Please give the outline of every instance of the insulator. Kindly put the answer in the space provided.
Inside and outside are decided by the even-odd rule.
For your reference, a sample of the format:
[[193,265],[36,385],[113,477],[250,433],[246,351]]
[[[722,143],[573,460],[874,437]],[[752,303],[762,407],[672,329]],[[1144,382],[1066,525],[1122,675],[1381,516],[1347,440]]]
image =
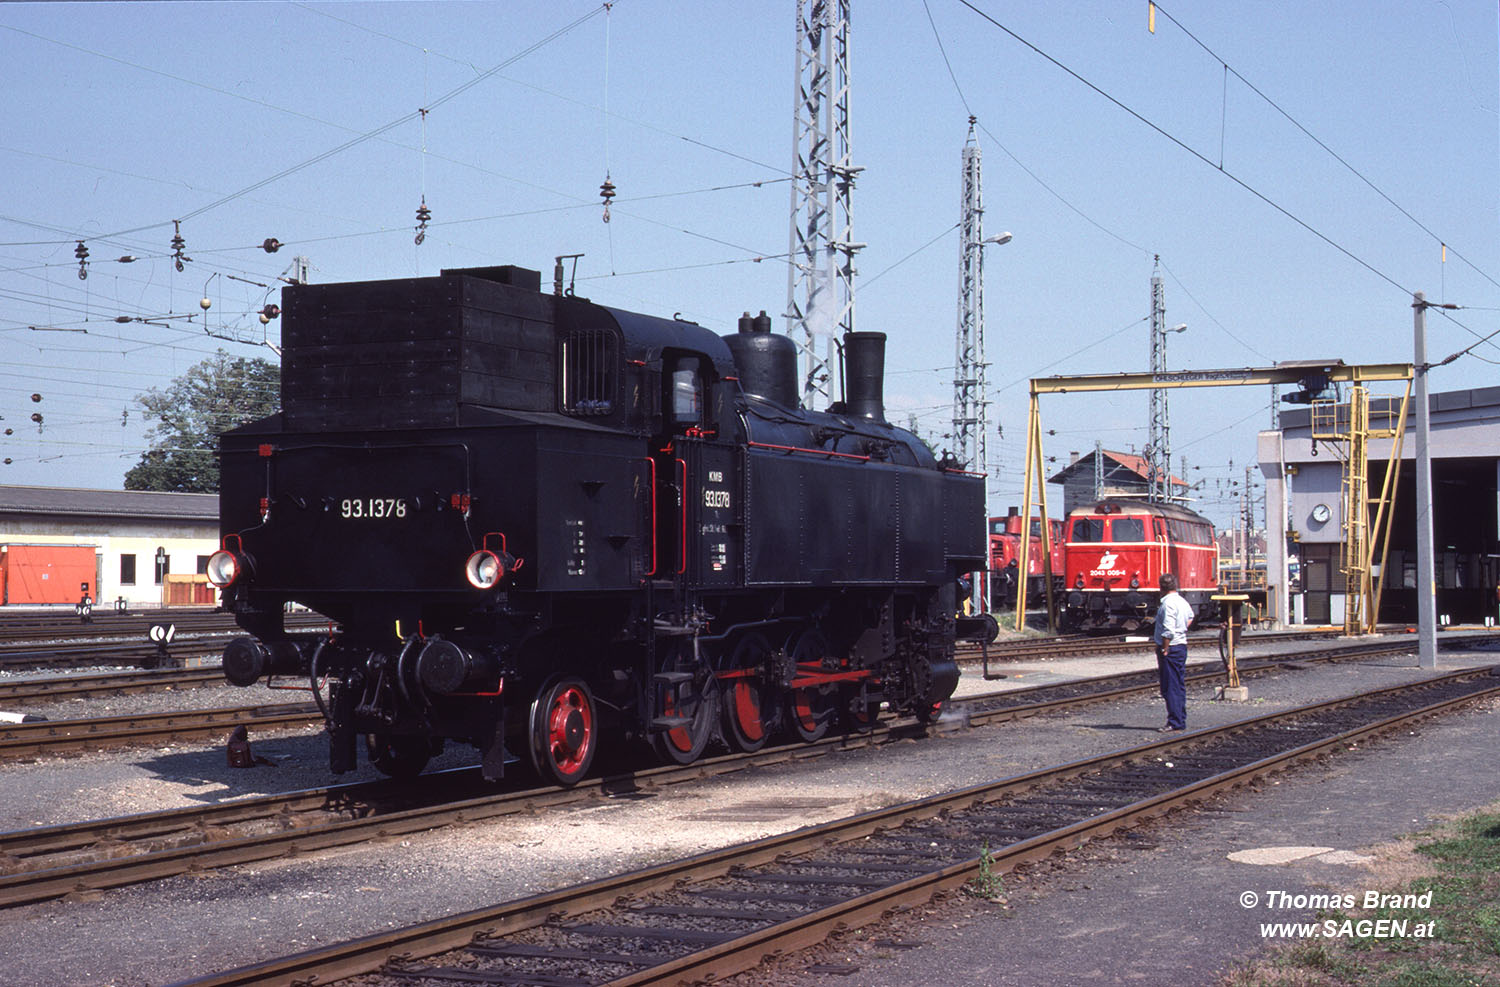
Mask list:
[[43,416],[40,412],[30,414],[30,420],[39,425],[43,423]]
[[184,262],[192,260],[184,254],[185,241],[180,232],[180,221],[174,220],[174,236],[170,242],[173,249],[173,256],[176,270],[180,272],[184,271]]
[[7,427],[4,431],[5,435],[9,436],[14,434],[13,428]]
[[134,255],[124,255],[118,258],[118,262],[127,264],[130,263],[134,263],[137,259]]
[[426,230],[427,225],[432,215],[430,210],[425,203],[425,196],[423,196],[420,204],[416,212],[416,217],[419,224],[415,227],[416,233],[414,239],[414,243],[418,245],[422,244],[425,240]]
[[263,307],[260,313],[264,315],[269,319],[275,319],[282,313],[278,305],[272,303]]
[[600,185],[600,195],[603,201],[603,211],[602,220],[607,224],[610,220],[610,202],[616,195],[616,187],[607,174],[605,182]]
[[88,276],[87,267],[89,252],[84,241],[79,240],[75,249],[75,255],[79,264],[78,276],[80,280],[86,280]]
[[121,324],[125,324],[132,321],[131,317],[123,315],[115,317],[114,322]]
[[29,398],[35,403],[39,403],[42,399],[42,395],[39,393],[33,393]]
[[4,465],[8,465],[12,464],[13,460],[8,457],[4,459]]
[[273,237],[265,239],[261,246],[264,251],[268,253],[275,253],[281,248],[282,244],[278,239]]

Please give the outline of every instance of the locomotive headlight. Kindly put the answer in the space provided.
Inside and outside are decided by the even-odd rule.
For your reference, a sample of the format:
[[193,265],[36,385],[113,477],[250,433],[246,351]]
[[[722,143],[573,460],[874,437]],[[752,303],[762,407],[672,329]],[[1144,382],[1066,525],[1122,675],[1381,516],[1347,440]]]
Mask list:
[[1132,590],[1139,589],[1140,586],[1139,573],[1135,573],[1131,579],[1129,585]]
[[232,586],[246,568],[244,558],[236,553],[225,550],[221,550],[214,553],[208,560],[206,571],[209,582],[220,589]]
[[466,563],[465,574],[469,583],[477,589],[491,589],[506,575],[506,567],[498,554],[486,549],[482,549],[471,554]]

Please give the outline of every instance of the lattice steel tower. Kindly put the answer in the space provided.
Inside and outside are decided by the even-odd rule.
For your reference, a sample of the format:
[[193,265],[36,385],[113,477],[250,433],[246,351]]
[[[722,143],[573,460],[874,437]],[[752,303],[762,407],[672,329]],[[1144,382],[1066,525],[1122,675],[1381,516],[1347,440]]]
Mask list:
[[[1151,501],[1170,502],[1172,498],[1168,402],[1166,391],[1160,388],[1150,390],[1150,416],[1145,460],[1148,474],[1148,496]],[[1157,259],[1151,280],[1151,371],[1154,375],[1166,372],[1166,336],[1168,332],[1181,332],[1185,325],[1168,329],[1165,324],[1164,288]]]
[[859,169],[851,164],[849,97],[849,0],[797,0],[797,42],[794,129],[795,158],[791,194],[788,286],[787,331],[798,345],[804,407],[823,408],[834,398],[838,384],[834,360],[835,338],[854,328],[853,258],[863,244],[852,242],[850,196]]
[[975,140],[974,120],[971,116],[968,136],[962,151],[962,172],[959,275],[959,292],[954,389],[952,452],[963,468],[985,473],[986,455],[985,411],[986,407],[983,282],[984,245],[981,182],[981,152]]

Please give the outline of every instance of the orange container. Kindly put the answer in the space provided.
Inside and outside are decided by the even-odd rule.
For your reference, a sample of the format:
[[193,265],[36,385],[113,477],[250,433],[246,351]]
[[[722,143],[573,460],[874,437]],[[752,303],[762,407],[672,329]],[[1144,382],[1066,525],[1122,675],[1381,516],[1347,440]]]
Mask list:
[[9,605],[61,604],[76,604],[82,595],[81,585],[87,582],[89,595],[97,600],[97,549],[92,546],[32,545],[0,545],[0,600]]

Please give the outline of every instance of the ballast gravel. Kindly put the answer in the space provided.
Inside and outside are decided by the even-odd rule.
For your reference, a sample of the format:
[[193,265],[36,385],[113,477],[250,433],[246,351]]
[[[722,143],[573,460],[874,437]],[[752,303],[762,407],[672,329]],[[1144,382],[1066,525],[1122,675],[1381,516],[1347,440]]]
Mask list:
[[[156,985],[552,889],[991,779],[1003,777],[1151,740],[1163,716],[1160,700],[1149,697],[823,757],[581,804],[293,858],[0,911],[0,982],[7,984]],[[11,829],[204,803],[328,784],[326,740],[317,731],[250,738],[255,752],[276,766],[230,770],[222,744],[179,746],[0,765],[0,828]],[[1250,680],[1250,704],[1214,703],[1203,686],[1189,693],[1189,728],[1214,725],[1287,707],[1423,677],[1413,656],[1283,670]],[[1041,667],[1006,666],[1000,683],[963,683],[966,692],[1068,677],[1068,662],[1053,660]],[[1149,652],[1082,660],[1084,675],[1100,674],[1101,662],[1117,671],[1154,665]],[[1493,664],[1494,653],[1442,654],[1444,669]],[[468,751],[451,751],[434,766],[469,762]],[[346,781],[375,776],[364,766]]]

